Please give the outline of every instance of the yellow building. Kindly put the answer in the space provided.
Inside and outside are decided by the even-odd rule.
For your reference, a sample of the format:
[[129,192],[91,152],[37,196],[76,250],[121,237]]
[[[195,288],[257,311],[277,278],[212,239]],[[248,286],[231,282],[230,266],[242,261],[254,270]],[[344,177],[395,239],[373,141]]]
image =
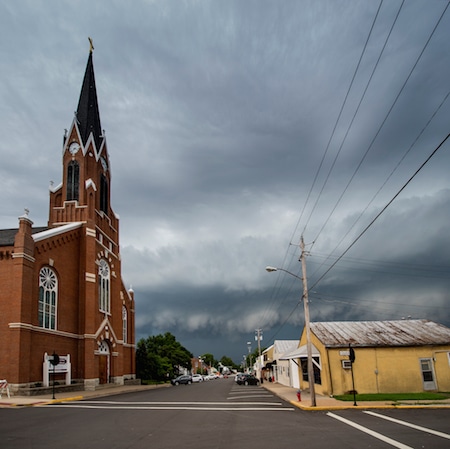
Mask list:
[[[450,328],[428,320],[399,320],[395,321],[330,322],[310,323],[315,383],[315,392],[324,395],[336,395],[348,393],[355,389],[357,393],[390,393],[436,391],[450,391]],[[307,370],[306,341],[306,333],[303,331],[299,347],[296,351],[290,353],[288,358],[299,359],[300,389],[309,389]],[[349,361],[350,345],[354,353],[355,359],[353,364]]]

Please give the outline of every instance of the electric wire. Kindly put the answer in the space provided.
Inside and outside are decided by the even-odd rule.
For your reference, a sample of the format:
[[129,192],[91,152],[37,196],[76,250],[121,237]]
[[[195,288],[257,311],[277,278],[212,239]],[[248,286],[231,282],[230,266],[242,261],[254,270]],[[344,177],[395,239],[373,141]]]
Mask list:
[[[310,288],[310,290],[316,286],[337,264],[367,231],[400,194],[412,180],[422,169],[449,138],[450,133],[436,148],[428,158],[409,179],[397,193],[385,206],[336,260],[314,283]],[[393,109],[421,58],[441,21],[450,3],[449,1],[446,6],[427,41],[398,94],[385,117],[373,139],[369,147],[351,179],[349,184],[359,169],[367,153],[370,149],[390,115]],[[291,240],[292,241],[305,210],[318,177],[319,169],[314,179],[313,184],[308,194],[307,200],[302,210]],[[272,337],[273,339],[277,335],[292,316],[300,303],[299,301]],[[381,190],[389,179],[397,169],[410,149],[409,149],[391,173],[380,189]],[[325,156],[328,151],[331,137],[320,165],[321,169]],[[291,243],[285,253],[284,263],[286,261]],[[428,125],[427,124],[411,147],[413,146]],[[343,105],[335,126],[336,127],[342,112]],[[449,94],[448,93],[438,110],[446,100]],[[437,110],[430,120],[430,122],[437,112]],[[377,15],[382,3],[381,0]],[[309,223],[310,216],[308,219],[307,224]],[[344,195],[348,186],[342,195]],[[333,136],[335,129],[333,129]]]
[[383,120],[360,161],[355,170],[337,201],[331,212],[314,240],[316,242],[321,233],[343,198],[349,187],[353,181],[356,175],[374,144],[377,138],[388,119],[398,101],[406,86],[429,44],[449,6],[448,2],[440,16],[414,64],[404,82],[393,102]]
[[[409,184],[442,147],[450,137],[450,132],[440,143],[407,181],[392,198],[383,208],[346,249],[316,281],[307,289],[310,291],[317,286],[320,282],[336,265],[367,231],[395,200]],[[275,338],[294,313],[300,303],[299,301],[281,324],[275,334],[271,338]]]
[[[323,165],[328,152],[339,122],[346,104],[361,64],[362,60],[364,56],[376,22],[384,0],[381,0],[372,23],[364,45],[353,75],[342,104],[326,147],[318,168],[315,175],[310,189],[296,225],[292,236],[290,240],[292,242],[301,220],[305,211]],[[309,220],[308,219],[303,232],[304,233]],[[313,210],[317,204],[316,200]],[[309,218],[311,217],[311,213]]]
[[390,200],[362,231],[345,250],[327,270],[312,284],[311,289],[315,287],[336,265],[342,258],[359,240],[396,199],[424,167],[440,149],[450,137],[449,133],[433,151],[429,156],[420,166],[415,172]]
[[[321,300],[326,302],[339,303],[345,304],[353,306],[358,306],[362,303],[368,303],[372,304],[375,302],[372,300],[367,300],[351,298],[326,294],[324,295],[318,292],[312,295],[312,301]],[[431,306],[427,305],[407,303],[402,303],[382,301],[377,300],[376,304],[391,306],[414,307],[416,308],[427,309]],[[449,310],[449,306],[432,306],[435,309],[445,310]]]
[[[294,245],[292,242],[307,206],[311,195],[313,191],[324,162],[343,112],[345,106],[354,83],[362,61],[367,49],[367,47],[371,37],[384,0],[380,0],[379,4],[364,45],[355,69],[344,99],[326,147],[313,181],[306,200],[290,240],[290,242],[287,248],[282,262],[281,267],[285,266],[290,247]],[[281,288],[281,284],[277,281],[281,278],[277,278],[273,291],[271,305],[267,307],[263,315],[264,319],[270,311],[275,302]]]
[[[450,266],[444,266],[440,265],[435,268],[433,266],[421,264],[408,264],[397,262],[371,260],[358,258],[345,257],[340,260],[346,262],[351,266],[353,270],[357,270],[368,271],[376,273],[384,273],[383,268],[389,267],[389,273],[404,275],[422,276],[424,272],[426,277],[434,277],[439,278],[443,277],[447,278],[450,270]],[[314,257],[330,260],[330,256],[322,255],[315,253]],[[408,273],[399,272],[396,270],[408,270]],[[316,263],[316,262],[310,260],[309,265]],[[415,274],[409,274],[412,270]],[[365,266],[372,268],[361,268]],[[325,264],[322,261],[321,266]]]
[[[394,168],[370,200],[365,207],[354,221],[345,234],[341,238],[330,253],[329,256],[330,257],[334,254],[337,249],[347,237],[356,225],[364,215],[368,209],[394,174],[396,172],[407,156],[419,140],[434,118],[450,96],[450,91],[449,91],[420,132],[410,146],[405,152]],[[312,274],[313,277],[321,267],[320,267]]]
[[[394,20],[375,65],[364,90],[354,114],[336,154],[328,172],[308,218],[303,229],[303,234],[305,234],[307,226],[311,218],[314,213],[332,173],[342,150],[344,144],[350,131],[364,99],[380,61],[399,16],[405,0],[403,0],[398,10]],[[319,236],[321,231],[326,225],[330,217],[334,211],[334,208],[319,232]],[[363,55],[362,53],[360,63]],[[352,79],[352,85],[354,80]],[[334,134],[335,129],[333,131]]]

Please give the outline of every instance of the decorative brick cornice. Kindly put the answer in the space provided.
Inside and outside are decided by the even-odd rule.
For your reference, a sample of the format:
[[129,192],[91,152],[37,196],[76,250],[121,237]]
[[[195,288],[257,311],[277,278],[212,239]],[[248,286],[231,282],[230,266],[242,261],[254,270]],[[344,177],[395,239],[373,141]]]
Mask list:
[[59,330],[55,330],[47,329],[27,323],[16,322],[18,323],[9,323],[8,325],[10,329],[25,329],[29,330],[33,332],[65,337],[79,340],[85,338],[85,335],[76,334]]
[[0,260],[12,259],[12,254],[14,254],[10,251],[8,250],[6,251],[0,251]]
[[22,253],[13,253],[12,256],[13,259],[23,258],[24,259],[34,263],[36,259],[33,257],[25,253],[21,252]]

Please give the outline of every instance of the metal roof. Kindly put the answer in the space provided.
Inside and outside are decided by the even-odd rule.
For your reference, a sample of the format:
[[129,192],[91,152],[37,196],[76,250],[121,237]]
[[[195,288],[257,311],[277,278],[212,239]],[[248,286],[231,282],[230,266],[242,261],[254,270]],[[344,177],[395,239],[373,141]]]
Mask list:
[[274,349],[277,354],[284,354],[293,350],[297,348],[300,341],[296,340],[275,340],[274,343]]
[[318,322],[310,323],[311,332],[327,347],[344,347],[349,345],[363,347],[386,346],[411,346],[434,345],[450,345],[450,328],[428,320],[424,319],[420,320],[373,321],[339,322]]
[[[303,345],[303,346],[297,348],[287,353],[283,354],[283,356],[279,358],[281,359],[279,360],[287,360],[299,358],[303,358],[307,357],[307,345]],[[312,352],[312,356],[315,357],[320,356],[320,353],[316,346],[312,344],[311,346]]]

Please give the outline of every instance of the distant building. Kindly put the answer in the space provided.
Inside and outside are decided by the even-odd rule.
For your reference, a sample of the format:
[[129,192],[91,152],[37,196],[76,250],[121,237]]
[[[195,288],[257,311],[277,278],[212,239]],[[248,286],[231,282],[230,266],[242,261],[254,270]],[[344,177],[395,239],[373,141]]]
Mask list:
[[261,366],[261,378],[265,381],[271,381],[275,379],[275,370],[274,366],[275,366],[277,362],[274,358],[274,343],[263,351],[262,352],[259,363]]
[[121,259],[119,243],[119,219],[111,207],[111,171],[105,136],[100,123],[91,47],[75,117],[64,139],[62,151],[62,183],[50,187],[49,221],[46,227],[34,227],[27,210],[19,219],[19,229],[0,229],[0,340],[0,379],[6,379],[12,391],[48,383],[47,373],[52,364],[44,356],[55,353],[63,357],[64,364],[58,367],[58,380],[84,383],[86,389],[95,389],[98,384],[113,383],[121,384],[127,379],[135,379],[135,318],[134,293],[124,287],[121,275]]
[[289,359],[283,359],[282,356],[287,353],[298,348],[298,340],[275,340],[273,346],[273,350],[272,354],[273,362],[271,366],[275,381],[281,384],[292,387],[297,388],[299,387],[298,365],[295,360]]
[[[320,322],[310,323],[315,384],[315,390],[318,394],[329,395],[346,394],[354,389],[359,393],[390,393],[436,391],[450,392],[450,328],[427,320],[400,320],[396,321],[330,322]],[[303,330],[299,348],[282,356],[282,358],[298,360],[300,368],[300,389],[309,389],[307,368],[306,334]],[[349,360],[350,344],[356,358],[353,364]]]

